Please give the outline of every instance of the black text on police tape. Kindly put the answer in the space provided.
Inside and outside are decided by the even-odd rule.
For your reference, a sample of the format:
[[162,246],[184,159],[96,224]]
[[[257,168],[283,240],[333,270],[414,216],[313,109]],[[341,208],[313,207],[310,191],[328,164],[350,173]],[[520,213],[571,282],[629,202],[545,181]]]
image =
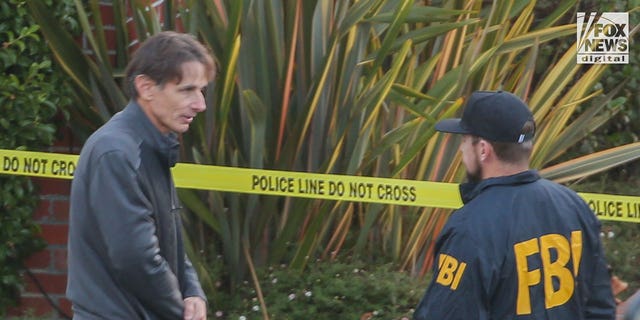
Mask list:
[[607,200],[589,200],[588,203],[589,207],[599,216],[603,216],[613,218],[617,218],[640,219],[640,203],[636,202],[632,202]]
[[33,158],[26,157],[21,159],[16,156],[11,157],[3,156],[3,164],[2,169],[6,172],[10,172],[47,175],[48,174],[56,176],[73,176],[75,169],[75,163],[72,161],[67,161],[55,159]]
[[344,182],[339,180],[311,178],[298,178],[281,176],[265,175],[254,175],[252,177],[252,190],[259,190],[265,192],[271,192],[308,195],[316,195],[336,197],[343,197],[347,199],[375,199],[387,201],[415,202],[417,198],[417,194],[415,186],[409,186],[392,184],[365,182]]

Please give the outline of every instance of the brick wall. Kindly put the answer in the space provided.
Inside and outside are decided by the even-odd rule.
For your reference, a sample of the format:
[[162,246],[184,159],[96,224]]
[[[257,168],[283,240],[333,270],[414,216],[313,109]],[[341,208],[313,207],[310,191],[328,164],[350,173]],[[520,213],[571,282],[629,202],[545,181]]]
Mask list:
[[[20,305],[9,312],[9,316],[22,316],[26,315],[41,316],[47,316],[53,319],[64,319],[66,315],[71,316],[71,304],[65,297],[65,292],[67,276],[67,238],[68,232],[69,198],[71,181],[60,179],[31,178],[39,193],[39,203],[33,215],[34,220],[38,223],[41,229],[41,237],[48,243],[46,248],[30,257],[26,262],[29,272],[24,275],[24,286],[20,299]],[[79,154],[80,147],[73,140],[70,130],[62,127],[59,131],[60,139],[49,150],[49,152]]]
[[[67,249],[69,202],[71,180],[32,178],[39,190],[39,204],[34,214],[34,219],[41,227],[41,237],[47,242],[47,246],[44,250],[33,255],[26,263],[30,273],[36,280],[34,281],[28,273],[24,275],[25,285],[21,293],[20,304],[9,311],[9,316],[45,316],[51,319],[64,319],[72,315],[71,304],[65,297],[67,274]],[[73,154],[79,154],[81,146],[74,139],[69,128],[61,128],[59,134],[60,139],[50,148],[50,152]],[[100,8],[106,36],[111,48],[115,48],[115,31],[111,1],[100,1]],[[131,41],[130,48],[136,47],[138,43],[132,18],[127,21]],[[162,20],[163,0],[149,1],[149,5],[154,8]],[[78,40],[86,50],[90,52],[85,38]],[[109,55],[115,62],[115,50],[110,50]],[[57,123],[63,123],[62,119],[58,119]],[[130,9],[128,16],[132,17]]]

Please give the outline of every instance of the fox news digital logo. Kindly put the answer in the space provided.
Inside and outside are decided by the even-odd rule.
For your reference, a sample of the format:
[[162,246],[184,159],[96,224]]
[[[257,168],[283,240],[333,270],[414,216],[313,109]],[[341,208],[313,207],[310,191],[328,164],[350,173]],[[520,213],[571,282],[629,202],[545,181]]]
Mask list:
[[577,15],[577,64],[628,64],[629,58],[629,35],[628,13],[609,12],[605,12],[601,14],[579,12]]

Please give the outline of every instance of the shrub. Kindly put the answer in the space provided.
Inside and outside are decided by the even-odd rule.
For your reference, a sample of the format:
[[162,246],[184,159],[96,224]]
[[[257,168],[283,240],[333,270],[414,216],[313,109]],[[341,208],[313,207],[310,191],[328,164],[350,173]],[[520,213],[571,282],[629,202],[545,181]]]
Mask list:
[[[24,1],[12,0],[0,2],[0,36],[2,48],[0,52],[0,128],[0,149],[35,149],[51,145],[55,137],[56,128],[53,123],[60,106],[70,103],[68,91],[64,87],[61,74],[53,69],[48,48],[37,33],[39,28],[27,14]],[[24,266],[24,260],[44,247],[44,241],[37,237],[40,228],[32,220],[32,214],[37,204],[37,197],[32,183],[27,177],[7,176],[0,176],[0,315],[4,315],[8,306],[16,305],[22,283],[20,272]],[[59,1],[55,7],[63,9],[68,1]]]
[[637,266],[640,265],[640,249],[637,244],[640,242],[640,225],[626,222],[607,222],[603,224],[602,232],[603,246],[609,263],[612,268],[612,273],[617,276],[622,280],[628,283],[628,288],[620,294],[618,298],[625,300],[631,295],[640,289],[640,271]]
[[[260,270],[258,275],[268,314],[271,319],[358,319],[370,317],[374,319],[400,319],[404,317],[410,318],[415,307],[424,293],[427,283],[426,278],[419,280],[405,272],[398,272],[392,264],[372,265],[361,262],[324,262],[310,263],[307,270],[299,272],[281,265]],[[212,300],[212,319],[222,318],[229,319],[263,319],[259,300],[253,283],[245,281],[234,293],[224,297],[219,296],[218,304]]]
[[23,266],[23,261],[33,253],[41,249],[44,244],[42,240],[35,237],[39,229],[32,221],[31,214],[36,204],[36,199],[33,193],[33,187],[29,180],[22,177],[0,177],[2,187],[0,191],[0,204],[2,213],[0,220],[0,315],[4,312],[6,307],[16,303],[22,281],[19,272]]

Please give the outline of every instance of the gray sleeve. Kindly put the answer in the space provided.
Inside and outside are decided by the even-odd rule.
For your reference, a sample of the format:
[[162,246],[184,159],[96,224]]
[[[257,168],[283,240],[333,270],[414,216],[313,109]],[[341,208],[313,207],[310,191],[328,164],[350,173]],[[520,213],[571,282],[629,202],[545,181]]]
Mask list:
[[182,293],[184,298],[197,296],[202,298],[203,300],[207,301],[206,296],[201,286],[197,273],[190,260],[185,252],[184,237],[183,233],[182,220],[178,219],[179,226],[178,231],[179,251],[183,258],[184,259],[180,267],[180,280]]
[[207,302],[206,296],[200,284],[197,273],[192,264],[185,254],[185,269],[181,283],[183,284],[182,292],[184,297],[193,297],[195,296],[200,297]]
[[160,254],[159,244],[155,232],[155,226],[151,204],[141,189],[137,174],[137,165],[123,151],[112,151],[101,156],[93,170],[90,187],[91,201],[90,205],[97,220],[96,236],[101,236],[106,246],[112,270],[119,284],[139,300],[146,309],[161,319],[182,319],[184,305],[177,278],[170,269],[168,264]]

